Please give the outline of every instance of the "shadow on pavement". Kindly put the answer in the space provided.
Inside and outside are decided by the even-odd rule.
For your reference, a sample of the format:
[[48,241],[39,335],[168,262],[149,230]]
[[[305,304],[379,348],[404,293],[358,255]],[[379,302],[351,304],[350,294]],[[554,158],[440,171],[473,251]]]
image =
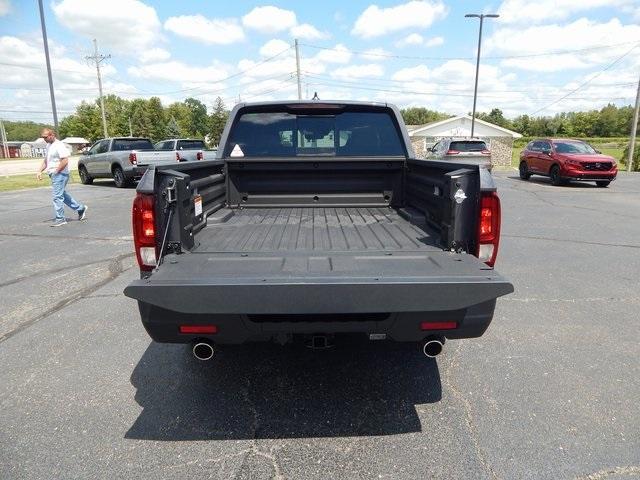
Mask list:
[[132,373],[131,382],[137,390],[135,398],[143,410],[124,438],[154,440],[265,439],[388,435],[421,431],[422,427],[415,408],[416,404],[439,402],[442,394],[439,372],[436,360],[425,358],[416,346],[380,342],[350,346],[339,346],[332,350],[315,351],[295,346],[290,347],[262,344],[228,347],[218,352],[210,362],[201,362],[192,357],[190,347],[152,342]]

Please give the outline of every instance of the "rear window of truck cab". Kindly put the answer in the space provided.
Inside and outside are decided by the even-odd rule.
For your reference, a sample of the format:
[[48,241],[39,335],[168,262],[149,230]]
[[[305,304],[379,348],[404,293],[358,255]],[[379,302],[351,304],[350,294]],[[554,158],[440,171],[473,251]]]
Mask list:
[[206,147],[203,141],[199,140],[179,140],[177,143],[177,150],[204,150]]
[[331,114],[316,114],[310,115],[285,112],[249,112],[241,114],[232,127],[224,152],[225,157],[278,157],[315,156],[404,156],[405,152],[400,134],[391,116],[384,111],[374,112],[351,112],[347,111]]
[[461,152],[474,152],[487,151],[488,149],[486,143],[483,141],[475,141],[464,140],[460,141],[452,141],[449,147],[450,150],[455,150]]
[[152,150],[153,146],[150,140],[146,139],[115,139],[114,141],[112,150],[115,151],[140,150]]

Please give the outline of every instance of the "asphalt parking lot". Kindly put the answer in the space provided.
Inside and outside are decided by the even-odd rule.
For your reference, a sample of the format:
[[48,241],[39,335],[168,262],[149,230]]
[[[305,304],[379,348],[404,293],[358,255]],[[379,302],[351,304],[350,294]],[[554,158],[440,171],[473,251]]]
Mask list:
[[134,189],[118,190],[110,182],[71,186],[72,194],[90,206],[87,222],[72,221],[62,228],[48,228],[52,213],[49,188],[0,194],[0,237],[2,273],[0,287],[0,479],[101,478],[234,478],[245,479],[408,478],[570,479],[593,480],[640,477],[640,174],[623,174],[606,190],[585,183],[553,188],[547,179],[518,180],[516,172],[496,173],[503,209],[503,229],[497,269],[514,283],[515,293],[499,300],[492,326],[481,339],[448,342],[438,360],[426,359],[417,351],[376,343],[346,350],[317,351],[262,345],[227,349],[205,364],[194,359],[186,346],[152,344],[141,326],[135,302],[121,294],[127,283],[138,276],[132,253],[130,210]]

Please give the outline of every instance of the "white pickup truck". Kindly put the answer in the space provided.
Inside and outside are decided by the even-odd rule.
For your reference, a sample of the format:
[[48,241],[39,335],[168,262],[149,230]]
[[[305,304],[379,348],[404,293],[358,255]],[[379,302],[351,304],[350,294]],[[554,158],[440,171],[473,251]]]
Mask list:
[[203,160],[205,155],[206,146],[203,140],[191,139],[168,139],[155,143],[153,151],[140,152],[137,156],[137,165],[142,166],[159,165],[178,162]]

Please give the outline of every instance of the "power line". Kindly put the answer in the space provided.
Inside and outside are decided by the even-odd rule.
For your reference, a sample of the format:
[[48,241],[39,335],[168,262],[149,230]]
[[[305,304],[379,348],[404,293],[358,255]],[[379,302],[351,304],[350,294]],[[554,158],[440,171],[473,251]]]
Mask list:
[[[470,93],[461,93],[434,91],[420,91],[401,89],[377,88],[351,84],[338,81],[321,81],[319,82],[309,83],[312,85],[320,85],[334,87],[353,88],[357,90],[362,90],[389,93],[396,93],[427,96],[446,97],[453,97],[470,98],[474,95]],[[594,97],[582,98],[580,99],[601,100],[611,100],[631,98],[631,97],[614,97],[598,98]],[[506,95],[491,95],[483,94],[482,98],[504,99]],[[550,97],[538,97],[538,99],[543,98],[552,98]]]
[[[325,47],[303,43],[298,44],[315,49],[333,51],[364,56],[403,59],[434,60],[474,60],[476,57],[467,57],[421,56],[397,55],[382,53],[377,53],[353,50],[342,48],[337,48]],[[509,59],[526,58],[558,55],[614,48],[634,43],[638,46],[638,41],[607,45],[570,50],[562,50],[531,54],[514,55],[504,56],[484,56],[483,59]]]
[[[253,70],[258,67],[273,60],[293,48],[294,47],[290,46],[276,54],[261,61],[249,68],[238,72],[229,76],[217,80],[213,83],[218,83],[226,81],[230,79],[235,78],[248,72]],[[156,92],[152,93],[146,92],[144,93],[150,94],[163,95],[167,94],[181,93],[189,91],[201,90],[207,88],[206,86],[199,86],[190,88],[171,91],[161,92]]]
[[532,116],[558,103],[571,95],[592,81],[596,78],[619,62],[636,48],[638,47],[638,43],[630,49],[621,56],[609,64],[604,68],[598,72],[593,76],[581,84],[576,88],[562,97],[530,114]]
[[[363,81],[367,81],[367,85],[378,86],[387,86],[385,85],[379,85],[379,83],[398,83],[397,88],[399,88],[413,82],[421,81],[430,84],[435,85],[452,86],[451,82],[434,82],[427,80],[409,80],[405,81],[386,79],[362,79],[358,81],[343,80],[325,75],[317,74],[306,71],[302,71],[306,77],[315,79],[342,83],[347,85],[361,86]],[[527,90],[490,90],[494,93],[531,93],[531,89]],[[620,87],[625,86],[635,86],[635,83],[616,83],[612,84],[600,84],[594,85],[600,87],[611,87],[616,86]],[[542,88],[569,88],[564,86],[550,85],[541,85]],[[460,92],[460,89],[439,89],[439,91],[445,91]]]

